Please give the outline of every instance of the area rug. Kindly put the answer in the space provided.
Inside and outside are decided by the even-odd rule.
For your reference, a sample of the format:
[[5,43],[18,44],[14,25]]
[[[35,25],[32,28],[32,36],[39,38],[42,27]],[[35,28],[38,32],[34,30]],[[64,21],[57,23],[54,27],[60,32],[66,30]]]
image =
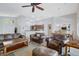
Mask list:
[[33,42],[30,42],[28,46],[18,49],[13,53],[15,56],[32,56],[32,50],[37,47],[40,47],[41,45],[37,43]]
[[6,56],[15,56],[15,53],[13,51],[12,53],[10,53]]
[[[28,46],[18,49],[16,51],[9,54],[7,55],[10,56],[32,56],[32,50],[37,47],[40,47],[42,45],[34,42],[30,42]],[[68,54],[71,56],[79,56],[79,49],[71,48],[71,50]],[[61,49],[63,50],[62,53],[63,51],[62,57],[64,54],[64,52],[65,48]]]

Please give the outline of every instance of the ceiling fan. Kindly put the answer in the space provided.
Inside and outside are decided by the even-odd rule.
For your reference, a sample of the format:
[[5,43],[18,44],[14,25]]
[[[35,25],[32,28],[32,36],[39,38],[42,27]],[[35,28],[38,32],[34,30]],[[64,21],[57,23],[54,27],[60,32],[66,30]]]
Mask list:
[[25,7],[32,7],[32,12],[36,11],[35,10],[35,8],[37,8],[43,11],[44,9],[43,8],[38,6],[38,5],[42,3],[32,3],[29,5],[20,6],[24,8]]

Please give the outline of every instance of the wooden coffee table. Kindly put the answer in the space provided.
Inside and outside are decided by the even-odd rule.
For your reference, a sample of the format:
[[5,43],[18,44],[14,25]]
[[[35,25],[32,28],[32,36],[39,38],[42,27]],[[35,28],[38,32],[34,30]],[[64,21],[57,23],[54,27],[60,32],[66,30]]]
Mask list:
[[18,38],[20,39],[14,39],[12,43],[13,44],[10,44],[4,45],[4,55],[6,55],[11,52],[15,51],[16,49],[21,48],[25,46],[28,46],[28,42],[27,39],[22,39]]

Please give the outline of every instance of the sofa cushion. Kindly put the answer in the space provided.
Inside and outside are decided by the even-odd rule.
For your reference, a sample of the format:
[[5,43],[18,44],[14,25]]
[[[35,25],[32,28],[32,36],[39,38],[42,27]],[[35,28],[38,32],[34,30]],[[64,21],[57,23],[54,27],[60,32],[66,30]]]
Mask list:
[[36,35],[40,36],[44,36],[44,33],[36,33]]
[[58,40],[62,40],[61,41],[66,39],[65,36],[66,35],[57,34],[55,34],[53,35],[54,39]]
[[52,46],[52,44],[56,46],[60,45],[58,44],[60,43],[55,40],[53,40],[48,43],[51,44]]
[[18,34],[13,34],[13,38],[15,39],[20,37],[21,34],[17,33]]
[[41,35],[39,34],[36,35],[37,37],[41,37]]

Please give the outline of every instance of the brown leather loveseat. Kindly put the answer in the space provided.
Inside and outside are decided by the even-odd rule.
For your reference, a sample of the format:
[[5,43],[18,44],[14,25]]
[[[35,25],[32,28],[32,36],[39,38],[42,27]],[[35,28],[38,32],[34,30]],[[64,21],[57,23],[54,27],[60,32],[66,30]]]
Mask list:
[[44,36],[44,33],[34,33],[36,34],[31,34],[30,36],[30,40],[31,40],[37,43],[42,43],[43,41],[43,37],[41,36]]

